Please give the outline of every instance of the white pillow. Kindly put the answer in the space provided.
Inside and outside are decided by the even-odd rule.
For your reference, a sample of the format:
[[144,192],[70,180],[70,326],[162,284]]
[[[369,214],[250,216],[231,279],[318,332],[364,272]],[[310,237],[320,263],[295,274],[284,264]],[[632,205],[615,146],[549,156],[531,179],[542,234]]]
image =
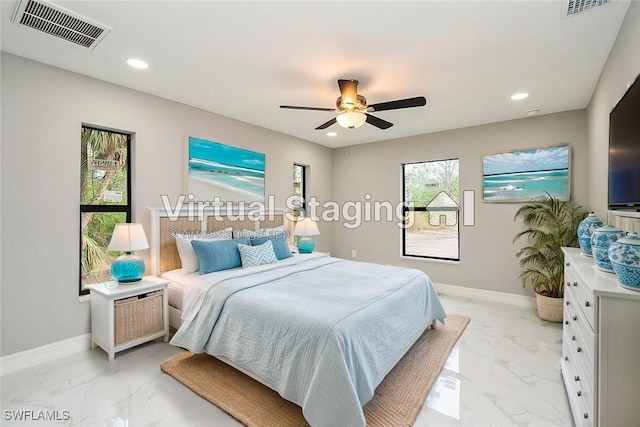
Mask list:
[[175,236],[176,245],[180,259],[183,273],[193,273],[199,271],[199,265],[197,256],[191,244],[191,240],[226,240],[232,238],[232,228],[230,227],[219,231],[202,234],[179,234]]
[[238,248],[240,255],[243,268],[268,264],[276,263],[278,260],[273,249],[272,242],[269,240],[262,244],[257,246],[253,246],[241,244],[238,244]]

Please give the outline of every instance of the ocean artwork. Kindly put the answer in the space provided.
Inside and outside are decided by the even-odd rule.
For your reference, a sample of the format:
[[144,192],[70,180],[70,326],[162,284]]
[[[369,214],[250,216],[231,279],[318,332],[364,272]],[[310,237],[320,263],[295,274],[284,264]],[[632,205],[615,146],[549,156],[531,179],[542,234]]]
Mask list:
[[483,157],[483,200],[489,202],[525,202],[549,194],[563,201],[569,200],[569,178],[570,146],[566,144],[562,145],[513,151],[487,155]]
[[197,201],[211,201],[217,196],[224,202],[241,202],[264,201],[265,167],[265,158],[264,154],[198,138],[189,137],[189,145],[188,149],[189,191]]

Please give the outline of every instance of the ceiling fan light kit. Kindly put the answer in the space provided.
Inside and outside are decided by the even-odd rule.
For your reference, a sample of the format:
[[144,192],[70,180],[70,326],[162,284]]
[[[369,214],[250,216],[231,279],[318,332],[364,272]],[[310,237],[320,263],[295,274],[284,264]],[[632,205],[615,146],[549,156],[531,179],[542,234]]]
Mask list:
[[366,114],[360,112],[354,111],[346,111],[341,113],[336,117],[337,123],[341,126],[345,128],[352,129],[357,128],[361,126],[365,123],[367,118]]
[[360,127],[366,122],[380,129],[389,129],[393,124],[368,113],[390,110],[426,106],[426,100],[423,96],[368,105],[365,97],[357,93],[358,81],[353,79],[339,79],[338,84],[341,95],[336,99],[336,109],[326,108],[280,105],[280,108],[287,109],[322,111],[331,111],[337,114],[335,117],[317,127],[316,130],[323,130],[337,123],[344,128],[353,129]]

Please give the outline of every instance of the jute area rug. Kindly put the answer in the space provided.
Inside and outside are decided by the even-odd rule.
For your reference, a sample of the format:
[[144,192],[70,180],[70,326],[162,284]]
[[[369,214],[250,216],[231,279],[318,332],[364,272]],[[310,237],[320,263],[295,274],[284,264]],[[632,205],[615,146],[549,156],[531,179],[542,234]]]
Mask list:
[[[300,407],[284,399],[276,392],[206,353],[196,354],[184,352],[163,363],[160,368],[200,396],[217,406],[247,427],[297,427],[309,425],[304,418]],[[439,325],[434,329],[427,329],[423,334],[377,388],[374,396],[363,408],[368,427],[409,426],[413,423],[421,409],[430,390],[442,369],[451,350],[463,332],[470,320],[466,315],[448,315],[445,326]]]

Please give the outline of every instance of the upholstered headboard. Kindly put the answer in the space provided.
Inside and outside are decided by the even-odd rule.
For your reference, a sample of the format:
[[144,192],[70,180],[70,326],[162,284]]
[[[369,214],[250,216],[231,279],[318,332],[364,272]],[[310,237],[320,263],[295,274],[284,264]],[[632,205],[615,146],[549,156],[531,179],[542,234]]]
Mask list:
[[163,208],[148,208],[151,212],[150,247],[150,259],[151,275],[158,276],[167,271],[182,268],[175,241],[175,235],[182,233],[206,233],[218,231],[230,227],[234,230],[256,230],[284,225],[287,232],[291,233],[292,223],[286,219],[285,210],[275,210],[248,214],[244,212],[236,211],[231,212],[223,211],[206,210],[197,213],[184,211],[178,213],[170,212]]

